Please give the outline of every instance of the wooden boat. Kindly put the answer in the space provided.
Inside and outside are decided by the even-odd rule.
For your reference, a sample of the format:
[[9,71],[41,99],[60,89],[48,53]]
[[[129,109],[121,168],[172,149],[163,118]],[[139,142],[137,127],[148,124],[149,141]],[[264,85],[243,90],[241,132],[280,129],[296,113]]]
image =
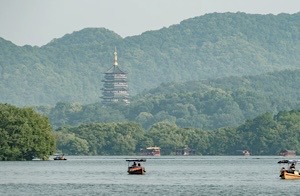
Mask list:
[[300,179],[300,176],[299,171],[293,171],[289,172],[288,170],[284,170],[282,171],[281,171],[280,175],[281,179],[288,179],[286,180],[291,179]]
[[145,174],[146,171],[144,167],[142,165],[141,167],[141,162],[146,162],[146,159],[130,159],[125,161],[129,162],[128,163],[128,171],[127,169],[128,174],[134,174],[141,175]]
[[52,159],[56,160],[67,160],[64,156],[64,154],[60,155],[55,155],[57,156]]
[[295,167],[298,161],[299,163],[300,161],[298,160],[284,160],[277,162],[279,163],[283,163],[288,164],[288,169],[287,169],[283,167],[281,169],[279,177],[282,179],[290,180],[293,179],[300,179],[300,173],[298,169],[297,171]]

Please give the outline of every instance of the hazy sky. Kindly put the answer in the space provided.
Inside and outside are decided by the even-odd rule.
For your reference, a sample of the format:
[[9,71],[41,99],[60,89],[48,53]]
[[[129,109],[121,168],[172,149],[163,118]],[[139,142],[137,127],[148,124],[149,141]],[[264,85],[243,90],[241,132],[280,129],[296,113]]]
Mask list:
[[26,44],[40,46],[46,44],[55,38],[59,38],[68,33],[81,30],[88,27],[103,27],[113,31],[123,37],[137,35],[149,30],[157,30],[174,24],[178,24],[183,20],[208,13],[219,12],[219,13],[230,12],[240,12],[264,14],[292,13],[296,13],[300,11],[300,0],[0,0],[0,37],[13,42],[15,44],[21,46]]

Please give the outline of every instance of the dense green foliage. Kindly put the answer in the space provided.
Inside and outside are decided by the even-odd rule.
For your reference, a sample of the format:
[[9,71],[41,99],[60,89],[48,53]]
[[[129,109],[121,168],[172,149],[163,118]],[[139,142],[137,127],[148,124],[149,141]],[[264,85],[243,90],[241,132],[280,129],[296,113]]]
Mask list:
[[280,150],[285,149],[293,149],[300,153],[300,140],[299,142],[300,134],[300,111],[291,111],[289,112],[280,112],[274,116],[269,113],[267,113],[252,120],[247,121],[244,125],[240,126],[237,130],[237,135],[241,137],[239,143],[242,148],[252,149],[250,150],[255,154],[263,155],[278,154]]
[[132,123],[103,123],[101,124],[93,124],[81,125],[78,127],[68,128],[64,127],[57,130],[57,134],[58,138],[57,143],[58,150],[68,154],[78,154],[101,155],[129,155],[135,153],[137,147],[144,136],[144,131],[138,124]]
[[0,160],[31,160],[34,158],[39,158],[44,160],[48,159],[51,154],[55,151],[55,140],[48,118],[37,113],[33,109],[29,108],[17,108],[17,107],[5,104],[0,104]]
[[230,76],[253,75],[278,70],[299,68],[300,56],[300,13],[293,14],[265,15],[254,15],[242,13],[213,13],[183,21],[179,24],[155,31],[149,31],[137,36],[123,38],[111,31],[101,28],[89,28],[63,36],[41,47],[32,47],[27,45],[22,47],[17,46],[10,42],[0,38],[0,101],[16,105],[53,105],[59,102],[77,102],[81,104],[98,103],[101,92],[103,73],[112,66],[114,46],[118,49],[119,64],[121,68],[128,72],[130,92],[133,95],[157,86],[163,83],[219,78]]
[[243,150],[247,149],[254,155],[278,155],[281,150],[286,149],[293,149],[300,153],[300,111],[284,111],[274,115],[267,113],[246,122],[240,126],[235,128],[224,128],[208,131],[192,128],[180,128],[173,124],[162,122],[155,124],[147,131],[143,130],[140,126],[134,123],[103,123],[82,125],[77,127],[61,128],[57,130],[57,135],[69,135],[64,138],[61,137],[57,142],[58,149],[66,153],[75,154],[106,155],[125,155],[140,154],[140,149],[150,146],[160,146],[162,155],[174,155],[177,149],[188,147],[195,150],[197,155],[234,155]]
[[142,125],[144,129],[148,129],[154,124],[161,122],[168,122],[182,128],[192,127],[207,130],[215,129],[223,127],[235,127],[243,123],[248,119],[252,119],[266,112],[270,112],[275,114],[279,111],[286,110],[300,109],[300,93],[299,89],[300,77],[300,70],[288,70],[255,76],[233,77],[211,80],[184,82],[186,83],[165,83],[156,88],[142,93],[132,98],[131,103],[129,106],[115,105],[105,107],[98,103],[86,105],[82,105],[74,103],[65,103],[61,102],[57,103],[55,107],[38,107],[38,110],[46,115],[50,118],[52,125],[56,128],[68,125],[77,126],[83,123],[118,122],[134,121]]

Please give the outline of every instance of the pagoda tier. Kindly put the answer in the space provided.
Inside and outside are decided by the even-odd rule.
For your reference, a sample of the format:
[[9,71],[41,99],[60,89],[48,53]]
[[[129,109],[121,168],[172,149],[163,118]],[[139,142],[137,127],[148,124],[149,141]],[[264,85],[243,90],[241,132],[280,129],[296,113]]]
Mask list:
[[124,82],[122,83],[106,83],[103,85],[106,90],[106,88],[109,89],[114,88],[112,89],[117,88],[122,88],[123,89],[128,87],[128,84]]
[[104,80],[101,81],[104,82],[102,90],[102,102],[103,104],[107,104],[119,102],[124,102],[122,103],[128,104],[130,103],[129,98],[128,88],[127,77],[127,73],[126,73],[119,68],[117,60],[117,53],[115,49],[114,56],[114,63],[112,67],[104,73]]

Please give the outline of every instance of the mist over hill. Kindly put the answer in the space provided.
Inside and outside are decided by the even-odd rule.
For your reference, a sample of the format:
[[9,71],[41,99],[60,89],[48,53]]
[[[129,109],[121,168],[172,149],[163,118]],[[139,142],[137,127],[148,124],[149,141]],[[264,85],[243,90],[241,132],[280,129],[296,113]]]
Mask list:
[[54,105],[58,102],[77,102],[81,104],[94,103],[100,101],[103,73],[113,64],[113,53],[115,46],[117,49],[120,68],[128,73],[130,92],[132,96],[165,83],[173,82],[178,83],[188,81],[220,78],[220,84],[223,77],[253,75],[288,69],[300,69],[300,13],[293,14],[265,15],[238,13],[214,13],[185,20],[178,24],[158,30],[145,32],[141,35],[123,38],[115,33],[104,28],[87,28],[53,40],[45,46],[39,47],[26,46],[20,47],[0,37],[0,102],[18,105]]

